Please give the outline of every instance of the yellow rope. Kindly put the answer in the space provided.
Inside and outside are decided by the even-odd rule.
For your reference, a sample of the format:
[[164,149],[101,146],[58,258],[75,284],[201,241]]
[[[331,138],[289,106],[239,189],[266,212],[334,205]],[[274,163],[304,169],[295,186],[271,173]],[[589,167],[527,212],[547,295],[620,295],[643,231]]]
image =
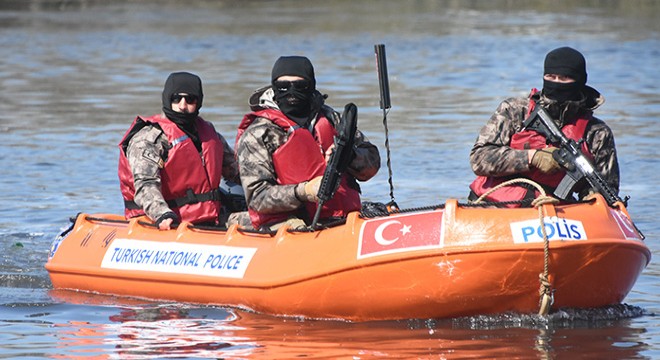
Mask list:
[[545,215],[543,207],[544,204],[556,204],[560,201],[553,197],[546,195],[544,188],[537,183],[529,179],[521,178],[506,181],[489,190],[472,203],[479,203],[490,194],[499,189],[506,186],[517,183],[525,183],[534,187],[540,194],[539,196],[532,201],[531,205],[537,208],[539,213],[539,220],[544,242],[544,263],[543,272],[539,274],[540,287],[539,292],[540,297],[539,302],[539,315],[544,316],[548,314],[553,302],[553,293],[552,286],[549,280],[549,241],[546,230],[544,220]]

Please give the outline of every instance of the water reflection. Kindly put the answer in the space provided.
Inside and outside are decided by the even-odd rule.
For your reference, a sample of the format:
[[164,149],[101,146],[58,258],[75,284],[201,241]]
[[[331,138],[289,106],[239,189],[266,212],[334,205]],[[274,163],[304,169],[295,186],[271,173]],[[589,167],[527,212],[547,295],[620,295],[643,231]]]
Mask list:
[[224,320],[208,319],[201,319],[196,316],[191,319],[187,309],[172,307],[164,307],[129,309],[124,309],[118,314],[109,317],[113,324],[108,325],[117,335],[117,339],[108,343],[115,346],[117,354],[123,358],[141,356],[146,358],[169,357],[175,357],[179,356],[207,358],[232,357],[243,357],[248,356],[252,353],[252,349],[260,346],[249,338],[242,327],[231,323],[236,320],[231,316]]
[[[350,323],[334,321],[315,321],[267,316],[233,309],[213,307],[192,307],[181,304],[164,304],[59,290],[54,290],[49,294],[57,300],[77,304],[98,316],[107,316],[109,321],[70,321],[54,324],[58,329],[57,354],[70,354],[74,358],[94,356],[101,358],[145,359],[168,357],[241,359],[248,358],[425,358],[452,358],[460,353],[460,358],[527,358],[550,359],[575,355],[577,343],[581,347],[580,352],[596,358],[613,358],[622,359],[641,358],[641,353],[651,347],[643,341],[644,330],[617,324],[644,313],[640,308],[624,305],[601,309],[581,310],[563,310],[547,318],[530,315],[510,314],[439,320],[421,320]],[[595,328],[606,341],[589,341]]]
[[97,295],[59,290],[54,290],[49,293],[56,300],[75,304],[108,317],[105,321],[96,322],[86,321],[70,321],[54,325],[59,328],[57,352],[68,358],[70,353],[75,358],[86,358],[92,355],[97,355],[104,358],[147,359],[169,357],[192,358],[240,358],[250,355],[252,349],[259,346],[246,337],[245,328],[236,323],[238,318],[233,311],[218,308],[212,309],[189,308],[180,304],[162,304],[126,298],[117,299],[111,296]]
[[[124,310],[119,314],[109,318],[116,324],[99,324],[72,321],[66,324],[58,324],[60,336],[59,348],[63,358],[88,358],[96,353],[98,358],[151,359],[167,357],[188,358],[239,358],[249,356],[255,344],[251,344],[243,338],[232,336],[235,327],[220,321],[189,320],[182,314],[175,314],[176,309],[159,308],[155,309]],[[139,320],[131,319],[131,315],[140,318],[150,316],[151,320]]]

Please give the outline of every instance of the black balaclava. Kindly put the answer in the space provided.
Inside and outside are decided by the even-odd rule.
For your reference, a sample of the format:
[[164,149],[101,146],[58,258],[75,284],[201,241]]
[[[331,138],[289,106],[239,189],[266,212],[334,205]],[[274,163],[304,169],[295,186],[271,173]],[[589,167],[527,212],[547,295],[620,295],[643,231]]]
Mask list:
[[313,96],[316,84],[314,70],[312,63],[308,58],[301,56],[283,56],[278,59],[273,66],[271,78],[271,84],[274,84],[277,79],[282,76],[298,76],[311,82],[311,86],[306,89],[296,89],[292,87],[282,90],[273,85],[274,99],[282,112],[289,118],[302,126],[306,126],[309,121],[312,114]]
[[579,51],[569,47],[562,47],[551,51],[546,56],[544,64],[544,74],[554,74],[567,76],[575,80],[575,82],[569,83],[561,83],[544,80],[543,87],[543,95],[561,104],[567,101],[573,101],[580,100],[587,80],[586,63],[585,59]]
[[[165,83],[162,95],[163,113],[182,130],[191,137],[197,146],[199,145],[198,134],[195,125],[195,120],[199,114],[199,110],[202,105],[203,98],[202,83],[200,78],[196,75],[186,72],[177,72],[169,75]],[[172,110],[172,96],[181,93],[197,96],[197,104],[196,111],[192,113],[180,113]]]

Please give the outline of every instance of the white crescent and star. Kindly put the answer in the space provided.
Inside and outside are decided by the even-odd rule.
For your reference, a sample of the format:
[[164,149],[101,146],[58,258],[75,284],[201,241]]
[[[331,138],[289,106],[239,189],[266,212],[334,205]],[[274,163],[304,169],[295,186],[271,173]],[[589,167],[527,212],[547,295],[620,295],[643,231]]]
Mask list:
[[383,233],[387,227],[394,224],[401,225],[400,231],[403,236],[411,232],[411,225],[402,224],[397,220],[391,220],[383,223],[377,227],[374,233],[374,236],[377,243],[383,246],[388,246],[393,244],[400,239],[398,237],[391,239],[384,239]]
[[614,211],[615,217],[617,217],[619,224],[626,228],[627,231],[633,233],[637,232],[633,228],[628,218],[624,215],[617,211]]

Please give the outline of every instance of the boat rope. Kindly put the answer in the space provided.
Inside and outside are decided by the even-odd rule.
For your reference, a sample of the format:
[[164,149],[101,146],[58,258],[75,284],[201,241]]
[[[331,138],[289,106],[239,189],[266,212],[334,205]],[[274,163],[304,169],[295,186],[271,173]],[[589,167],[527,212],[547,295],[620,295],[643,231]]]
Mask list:
[[387,158],[386,162],[388,170],[388,177],[390,201],[391,202],[387,204],[397,208],[399,207],[396,204],[394,194],[393,175],[391,161],[390,149],[389,142],[389,133],[387,123],[387,113],[388,113],[387,109],[383,109],[383,122],[385,133],[385,143]]
[[544,188],[532,180],[524,178],[518,178],[503,182],[486,192],[472,203],[479,203],[487,196],[500,188],[516,183],[527,183],[533,187],[541,194],[533,200],[531,206],[538,208],[540,227],[543,236],[544,246],[544,261],[543,272],[539,274],[540,287],[539,290],[539,315],[544,316],[548,314],[554,301],[553,297],[554,291],[549,280],[549,265],[550,255],[549,242],[544,221],[545,214],[543,204],[558,204],[559,200],[546,194]]
[[542,205],[550,203],[552,204],[560,202],[558,199],[542,194],[533,201],[533,206],[537,207],[539,211],[539,220],[544,242],[544,263],[543,272],[539,276],[540,285],[539,292],[540,299],[539,300],[539,315],[544,316],[548,314],[554,300],[553,296],[554,292],[552,285],[549,280],[549,255],[550,251],[549,246],[549,241],[544,221],[545,214]]

